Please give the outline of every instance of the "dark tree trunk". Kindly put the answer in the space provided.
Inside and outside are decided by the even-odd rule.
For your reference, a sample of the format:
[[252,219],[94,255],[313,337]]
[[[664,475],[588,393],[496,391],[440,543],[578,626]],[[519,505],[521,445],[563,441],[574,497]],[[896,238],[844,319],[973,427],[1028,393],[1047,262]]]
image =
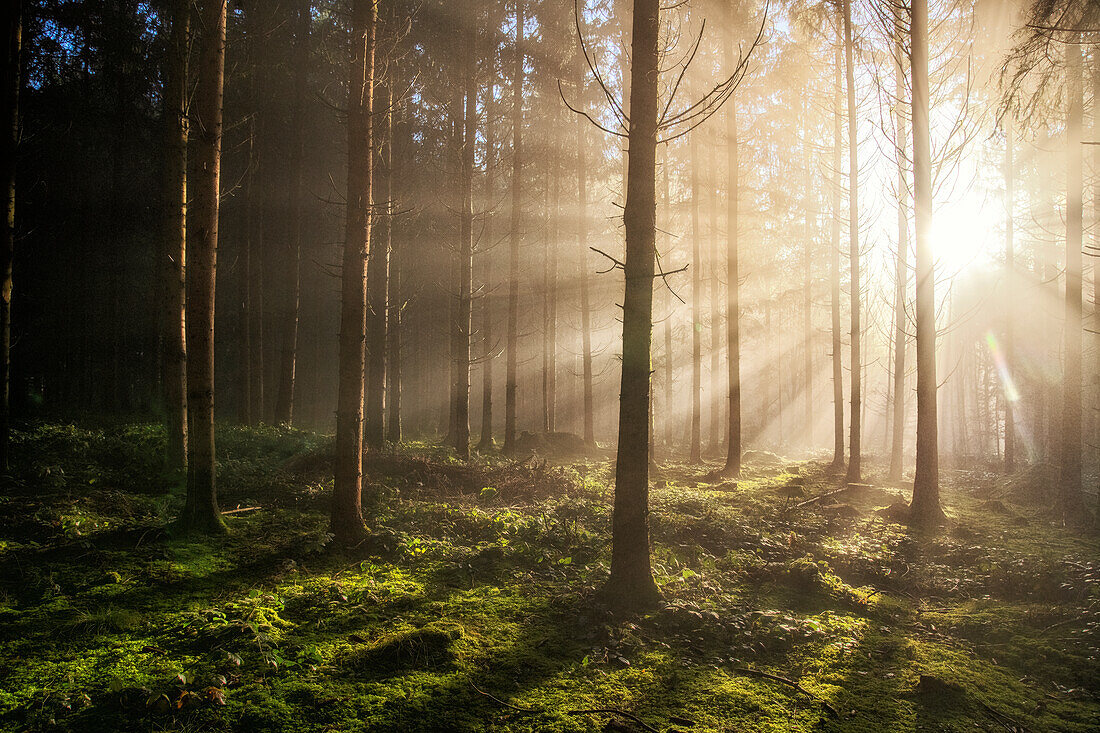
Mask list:
[[509,272],[506,359],[505,436],[502,450],[505,455],[512,455],[515,450],[517,423],[517,369],[518,361],[519,257],[522,217],[522,146],[524,59],[523,44],[524,6],[525,0],[516,0],[516,41],[513,77],[513,101],[512,116],[513,136],[512,165],[511,218],[509,240]]
[[287,215],[286,238],[282,261],[282,311],[280,315],[281,343],[277,393],[274,416],[276,424],[291,424],[294,419],[300,302],[302,213],[302,185],[305,126],[305,108],[307,96],[307,79],[310,57],[311,0],[300,0],[294,9],[295,36],[294,43],[294,95],[292,106],[290,130],[290,152],[287,174]]
[[0,334],[0,471],[7,472],[9,461],[10,421],[10,335],[16,200],[15,158],[19,137],[19,95],[21,83],[20,60],[22,36],[21,0],[7,0],[4,11],[4,55],[3,122],[5,126],[3,164],[6,193],[3,237],[0,243]]
[[189,435],[189,452],[186,502],[180,520],[181,528],[214,533],[225,532],[216,496],[214,418],[214,322],[216,259],[218,235],[222,117],[227,0],[200,0],[199,9],[203,32],[193,112],[196,160],[191,222],[193,234],[187,266],[187,368]]
[[391,145],[392,121],[391,112],[392,96],[390,80],[379,80],[376,100],[381,107],[372,119],[373,135],[376,146],[373,193],[380,206],[373,220],[371,247],[368,266],[368,303],[366,332],[367,378],[365,389],[364,437],[367,447],[375,451],[383,448],[385,439],[386,365],[387,333],[388,329],[391,227]]
[[657,140],[659,0],[634,0],[630,94],[631,126],[629,137],[628,174],[624,220],[626,232],[625,291],[623,306],[623,350],[615,497],[612,522],[612,556],[610,576],[604,590],[605,597],[619,608],[638,610],[654,606],[661,596],[652,577],[648,527],[648,449],[653,279],[655,268],[655,161]]
[[936,323],[934,283],[934,263],[931,237],[932,215],[932,194],[928,66],[928,0],[914,0],[912,6],[910,71],[912,79],[912,105],[915,231],[916,305],[917,416],[916,455],[913,496],[910,512],[910,522],[916,525],[932,525],[942,520],[943,514],[939,498],[936,351]]
[[453,357],[458,376],[455,409],[455,433],[454,447],[460,458],[469,458],[470,426],[469,416],[472,320],[473,219],[473,186],[476,125],[476,90],[474,30],[467,29],[463,68],[465,103],[461,154],[462,158],[462,212],[461,217],[458,310],[455,324],[458,348]]
[[181,477],[186,476],[187,456],[187,383],[185,262],[186,258],[187,160],[187,80],[190,4],[189,0],[173,0],[169,16],[168,57],[164,88],[165,160],[165,250],[162,256],[164,333],[162,342],[163,354],[164,397],[167,421],[167,444],[166,465],[169,471]]
[[335,472],[331,525],[335,541],[342,544],[352,544],[361,540],[365,533],[361,506],[362,486],[362,456],[366,310],[366,271],[371,229],[372,183],[372,127],[375,33],[377,14],[376,0],[352,0],[351,23],[351,57],[349,67],[347,200],[345,240],[342,261]]
[[854,54],[853,33],[851,15],[851,0],[843,0],[845,61],[848,122],[849,164],[849,235],[851,322],[851,374],[852,386],[847,482],[859,482],[861,478],[861,381],[862,377],[861,358],[861,321],[858,180],[858,147],[857,112],[855,98]]

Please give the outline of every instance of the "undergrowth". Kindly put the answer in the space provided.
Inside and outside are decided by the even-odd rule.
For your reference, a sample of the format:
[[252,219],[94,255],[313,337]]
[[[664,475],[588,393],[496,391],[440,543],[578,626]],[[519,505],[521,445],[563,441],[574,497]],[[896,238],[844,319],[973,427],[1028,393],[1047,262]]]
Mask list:
[[43,424],[13,437],[18,461],[0,497],[0,729],[16,731],[543,731],[640,730],[721,731],[1096,730],[1100,723],[1100,568],[1096,539],[1055,527],[1020,483],[977,472],[948,472],[943,490],[952,525],[934,535],[915,535],[880,512],[907,493],[874,480],[872,488],[802,504],[839,486],[823,465],[756,453],[740,481],[713,479],[710,466],[662,463],[651,493],[654,572],[665,602],[649,615],[618,619],[593,600],[608,571],[612,469],[604,460],[563,465],[485,457],[466,465],[438,446],[421,443],[367,456],[365,502],[370,538],[354,551],[337,551],[328,544],[327,504],[331,489],[332,439],[290,429],[223,427],[218,434],[219,493],[231,532],[215,540],[172,536],[165,530],[180,505],[179,487],[161,471],[162,431],[143,424],[105,431]]

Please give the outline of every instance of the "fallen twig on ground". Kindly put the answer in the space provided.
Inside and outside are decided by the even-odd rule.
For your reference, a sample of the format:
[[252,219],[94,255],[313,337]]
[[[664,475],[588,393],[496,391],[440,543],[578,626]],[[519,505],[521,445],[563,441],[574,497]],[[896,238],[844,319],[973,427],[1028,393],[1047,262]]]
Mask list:
[[808,690],[795,681],[776,675],[756,669],[739,667],[734,669],[735,672],[758,677],[782,683],[788,685],[819,702],[833,717],[840,717],[839,712],[829,703],[819,696]]

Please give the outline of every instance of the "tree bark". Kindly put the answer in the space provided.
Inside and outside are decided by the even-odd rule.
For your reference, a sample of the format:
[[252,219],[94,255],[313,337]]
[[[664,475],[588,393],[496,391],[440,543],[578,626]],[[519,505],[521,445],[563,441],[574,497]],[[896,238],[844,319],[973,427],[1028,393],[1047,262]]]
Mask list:
[[391,147],[392,119],[391,112],[392,96],[390,79],[380,79],[375,99],[383,108],[376,111],[372,119],[372,137],[375,143],[374,180],[372,194],[381,201],[372,221],[372,243],[368,265],[368,303],[366,332],[367,378],[365,389],[364,438],[366,446],[373,450],[383,449],[385,440],[386,362],[389,298],[392,177],[390,168],[392,160]]
[[843,0],[845,63],[848,123],[849,165],[849,238],[851,321],[851,407],[847,482],[861,482],[861,380],[862,376],[861,359],[861,321],[858,180],[858,122],[855,98],[854,47],[852,35],[851,0]]
[[351,35],[351,57],[349,66],[347,199],[345,239],[342,261],[335,474],[331,526],[335,541],[342,544],[352,544],[361,540],[365,533],[361,506],[366,314],[366,270],[369,253],[371,226],[373,148],[372,129],[375,33],[377,14],[376,0],[352,0]]
[[1015,198],[1013,148],[1013,134],[1011,122],[1005,121],[1005,261],[1004,341],[1003,358],[1005,362],[1003,375],[1005,399],[1004,469],[1006,473],[1014,473],[1016,466],[1016,436],[1014,406],[1016,398],[1015,390],[1010,380],[1015,364],[1015,358],[1013,337],[1014,325],[1015,272],[1014,237],[1014,204]]
[[653,279],[655,268],[655,161],[657,140],[659,0],[635,0],[633,9],[632,56],[630,91],[631,121],[629,139],[627,195],[623,214],[626,232],[623,315],[623,351],[615,496],[612,523],[612,556],[610,576],[604,590],[605,597],[619,608],[637,610],[653,607],[661,597],[651,573],[648,525],[648,448]]
[[939,498],[936,351],[936,330],[934,262],[931,242],[932,198],[928,63],[928,0],[913,0],[912,10],[910,71],[912,79],[912,104],[915,234],[916,303],[917,417],[916,452],[913,497],[910,510],[910,522],[915,525],[932,525],[942,520],[943,514]]
[[[22,33],[21,0],[8,0],[4,10],[4,78],[3,99],[5,132],[4,137],[3,171],[6,191],[3,236],[0,242],[0,472],[7,472],[9,465],[10,426],[10,379],[11,367],[10,354],[11,308],[13,285],[13,263],[15,238],[16,182],[16,155],[19,139],[19,97],[21,82],[21,57]],[[169,455],[170,465],[175,465]],[[181,418],[177,423],[186,424]]]
[[302,211],[302,186],[305,128],[305,111],[307,96],[307,80],[310,58],[311,0],[300,0],[293,9],[294,33],[294,92],[289,133],[291,137],[287,176],[287,206],[286,237],[282,260],[282,311],[280,315],[281,341],[277,391],[274,416],[276,424],[291,424],[294,419],[300,302]]
[[[724,472],[727,476],[738,477],[741,469],[742,446],[740,364],[739,248],[738,239],[739,155],[735,99],[731,97],[727,102],[726,119],[728,170],[727,231],[727,263],[726,268],[727,290],[727,369],[729,410],[727,451]],[[732,38],[726,49],[727,64],[733,64],[735,54]]]
[[187,493],[180,524],[183,529],[217,533],[226,531],[216,498],[214,419],[214,329],[216,262],[218,235],[224,68],[227,0],[200,0],[199,11],[205,33],[202,39],[194,106],[196,167],[192,209],[193,235],[186,279],[188,311],[186,341],[189,351],[187,362],[187,401],[189,425],[189,447]]
[[505,436],[502,451],[505,455],[512,455],[515,451],[517,421],[518,310],[519,306],[519,284],[518,279],[522,214],[522,146],[524,62],[523,42],[524,22],[524,0],[516,0],[516,40],[513,76],[513,99],[512,120],[513,130],[511,212],[509,243],[509,273],[506,360],[506,375]]
[[585,121],[578,121],[578,197],[579,201],[578,226],[579,255],[580,259],[580,281],[583,393],[583,439],[587,447],[595,447],[594,428],[594,403],[590,300],[588,273],[588,222],[587,199],[587,141]]
[[185,478],[187,462],[187,383],[185,262],[186,258],[187,162],[187,80],[190,4],[189,0],[173,0],[168,20],[168,60],[164,84],[165,208],[165,250],[162,256],[164,278],[163,291],[164,336],[162,341],[163,355],[164,394],[167,422],[167,443],[166,466],[170,473]]
[[842,187],[841,158],[842,139],[841,128],[841,50],[838,44],[835,54],[834,128],[833,169],[837,178],[832,189],[831,253],[830,262],[831,310],[831,353],[834,417],[834,452],[832,462],[833,470],[838,471],[844,468],[844,418],[842,348],[840,303],[841,296],[840,279],[840,203]]
[[[482,237],[484,253],[481,258],[482,262],[481,328],[482,404],[480,438],[476,448],[480,452],[488,452],[494,448],[493,425],[493,363],[494,357],[492,300],[491,295],[493,272],[493,258],[490,250],[493,246],[492,231],[493,218],[490,213],[486,218]],[[485,209],[490,212],[494,206],[496,170],[495,142],[492,131],[492,115],[487,114],[485,121],[486,156],[485,167]],[[489,89],[489,99],[493,98],[496,86],[491,79]]]
[[689,461],[693,463],[701,463],[701,349],[702,327],[701,319],[702,303],[702,272],[701,237],[699,215],[699,198],[700,194],[698,146],[696,136],[691,134],[689,142],[691,171],[691,213],[692,235],[692,299],[691,306],[692,328],[692,361],[690,445]]
[[895,92],[898,106],[896,117],[897,123],[895,140],[898,170],[897,216],[898,238],[898,248],[895,283],[892,428],[890,462],[888,477],[892,482],[901,480],[903,471],[905,410],[906,328],[905,302],[907,291],[909,238],[908,233],[908,185],[905,162],[906,139],[908,134],[905,118],[901,108],[905,87],[905,70],[901,61],[903,44],[898,36],[898,61]]
[[459,292],[456,325],[458,350],[454,355],[457,379],[455,439],[454,446],[458,457],[469,459],[470,425],[469,418],[472,312],[473,224],[473,209],[472,205],[476,124],[476,86],[473,29],[468,27],[464,54],[463,69],[465,104],[461,155],[462,159],[462,209],[459,274]]

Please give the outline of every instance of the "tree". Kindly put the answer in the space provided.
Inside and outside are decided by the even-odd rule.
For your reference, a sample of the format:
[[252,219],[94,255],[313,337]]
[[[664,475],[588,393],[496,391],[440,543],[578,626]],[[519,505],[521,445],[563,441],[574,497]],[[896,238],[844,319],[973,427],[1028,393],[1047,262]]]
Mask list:
[[191,223],[193,235],[187,267],[187,401],[189,432],[188,478],[186,500],[180,522],[182,529],[218,533],[225,531],[216,497],[214,417],[214,326],[216,259],[218,239],[222,118],[227,0],[199,0],[199,11],[203,30],[194,105],[194,120],[196,161]]
[[861,380],[862,376],[861,359],[861,315],[860,294],[861,286],[860,271],[858,178],[859,174],[858,153],[857,111],[855,97],[854,50],[851,10],[851,0],[842,0],[843,18],[848,127],[849,161],[849,238],[851,319],[851,407],[847,482],[852,483],[861,481]]
[[523,150],[522,145],[524,62],[523,36],[524,32],[524,0],[516,0],[516,39],[514,52],[512,126],[513,143],[512,149],[511,214],[509,237],[509,267],[506,348],[505,436],[502,452],[510,456],[515,450],[517,423],[518,314],[519,308],[519,258],[522,218],[522,201],[523,195],[522,178]]
[[467,28],[462,67],[464,102],[461,136],[461,191],[462,201],[460,235],[458,306],[455,324],[457,349],[453,357],[458,378],[456,395],[454,447],[460,458],[469,458],[470,426],[469,415],[472,315],[473,229],[473,185],[476,138],[477,91],[474,29]]
[[[728,158],[727,243],[726,277],[727,281],[727,354],[729,410],[727,451],[724,474],[731,477],[740,476],[742,447],[741,423],[740,344],[739,262],[738,241],[739,152],[737,136],[736,103],[731,97],[726,113],[727,153]],[[726,51],[727,63],[733,64],[733,42],[732,37]]]
[[844,468],[844,421],[841,322],[840,301],[841,297],[840,278],[840,195],[842,188],[841,153],[842,145],[841,122],[841,49],[838,44],[835,53],[834,114],[833,169],[836,180],[831,188],[832,208],[830,251],[831,356],[834,416],[834,452],[831,466],[836,472]]
[[173,0],[167,21],[168,33],[168,55],[164,87],[164,142],[165,150],[164,251],[162,255],[164,332],[162,345],[164,392],[167,422],[167,445],[166,466],[172,472],[185,477],[187,462],[187,399],[186,294],[185,264],[186,260],[187,162],[187,111],[188,88],[187,81],[190,4],[189,0]]
[[699,217],[699,201],[700,195],[698,146],[696,135],[691,135],[689,141],[691,173],[692,283],[691,317],[692,321],[692,375],[691,388],[692,392],[690,442],[690,460],[693,464],[701,462],[701,407],[702,379],[701,356],[702,322],[702,272],[701,237]]
[[895,144],[898,168],[897,195],[898,210],[897,214],[898,242],[895,282],[894,317],[893,392],[891,450],[888,478],[893,481],[899,481],[902,477],[905,415],[906,323],[907,316],[905,308],[908,280],[908,251],[909,247],[907,198],[909,187],[906,178],[905,156],[907,131],[905,118],[901,108],[905,84],[905,70],[903,64],[903,51],[899,32],[896,66],[895,102],[897,106]]
[[626,253],[623,265],[625,284],[623,307],[623,346],[616,480],[612,526],[612,556],[610,576],[602,592],[614,605],[634,609],[651,607],[661,597],[651,572],[648,525],[649,426],[653,280],[655,271],[656,202],[655,173],[658,124],[659,0],[634,0],[633,9],[627,190],[624,214],[626,233]]
[[345,239],[342,258],[338,401],[337,405],[336,450],[331,528],[336,543],[351,544],[360,541],[365,533],[361,506],[366,314],[366,271],[371,231],[373,149],[372,128],[375,34],[377,15],[377,0],[351,0],[351,51],[348,88],[348,152]]
[[12,283],[15,236],[16,184],[15,158],[19,137],[19,95],[21,83],[20,63],[22,35],[21,0],[8,0],[4,10],[4,53],[3,122],[5,126],[3,163],[6,194],[2,242],[0,240],[0,471],[6,472],[8,468],[10,433],[10,348]]
[[280,316],[278,320],[281,347],[279,356],[277,389],[274,412],[276,424],[290,424],[294,419],[301,277],[301,263],[303,150],[306,124],[305,113],[310,55],[311,0],[298,0],[292,7],[292,20],[294,28],[293,64],[294,68],[293,93],[289,133],[291,138],[287,174],[287,213],[285,239],[281,260]]
[[366,445],[373,450],[382,449],[385,440],[386,366],[389,305],[390,267],[392,174],[390,168],[392,162],[391,147],[392,118],[391,113],[392,97],[391,71],[379,78],[374,96],[381,108],[373,115],[372,122],[375,148],[373,192],[378,200],[372,219],[372,242],[368,265],[368,300],[366,330],[366,374],[364,418],[364,437]]
[[910,28],[910,71],[912,79],[911,117],[913,138],[915,265],[916,287],[915,317],[916,322],[917,411],[916,456],[913,496],[910,508],[910,524],[926,526],[940,522],[943,517],[939,496],[936,354],[936,329],[934,264],[931,237],[932,215],[932,168],[929,108],[928,54],[928,0],[913,0]]
[[[1014,185],[1013,139],[1011,122],[1006,120],[1005,125],[1005,264],[1006,283],[1005,288],[1004,352],[1006,363],[1015,364],[1013,331],[1014,327],[1015,258],[1014,245],[1014,204],[1015,200]],[[1005,384],[1005,426],[1004,449],[1004,471],[1010,474],[1014,472],[1016,459],[1016,435],[1014,405],[1016,397],[1010,384]]]

